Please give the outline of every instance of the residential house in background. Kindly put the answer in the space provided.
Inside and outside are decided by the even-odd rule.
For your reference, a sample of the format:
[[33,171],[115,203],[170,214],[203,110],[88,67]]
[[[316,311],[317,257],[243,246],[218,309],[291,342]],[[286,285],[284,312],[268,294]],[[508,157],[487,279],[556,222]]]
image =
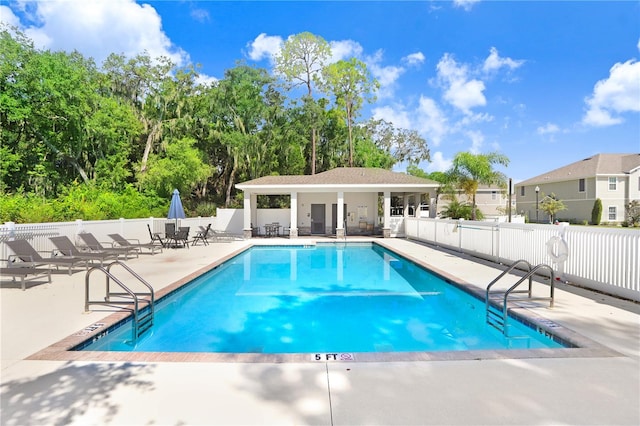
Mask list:
[[619,223],[625,220],[625,207],[631,200],[640,200],[640,153],[615,154],[601,153],[570,164],[518,183],[514,186],[517,197],[517,212],[528,216],[531,222],[549,222],[549,216],[538,208],[544,197],[554,194],[568,209],[557,213],[557,219],[576,223],[591,222],[591,215],[596,199],[600,199],[603,207],[601,223]]
[[[505,217],[508,213],[508,207],[509,199],[508,190],[496,186],[486,185],[480,185],[476,193],[476,208],[481,211],[485,219],[491,219],[499,217]],[[438,201],[437,212],[438,216],[446,209],[450,202],[446,197],[441,195]],[[455,196],[460,203],[466,203],[471,204],[472,198],[463,193],[461,190],[457,190]],[[516,208],[516,196],[512,193],[511,202],[511,207],[513,216],[517,213]]]

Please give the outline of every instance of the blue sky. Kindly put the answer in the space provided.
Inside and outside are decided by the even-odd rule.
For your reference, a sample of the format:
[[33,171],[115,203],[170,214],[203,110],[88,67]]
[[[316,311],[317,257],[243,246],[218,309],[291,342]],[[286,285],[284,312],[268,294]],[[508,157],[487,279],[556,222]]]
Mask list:
[[201,63],[202,81],[215,81],[240,60],[271,70],[273,57],[288,36],[308,31],[330,42],[334,60],[357,56],[382,84],[376,102],[363,108],[361,121],[373,116],[393,122],[395,126],[416,130],[427,140],[433,161],[420,166],[427,171],[446,170],[457,151],[502,152],[512,161],[503,171],[517,182],[599,153],[640,153],[640,1],[394,1],[283,2],[83,0],[12,1],[0,0],[0,20],[21,27],[40,49],[79,51],[100,63],[111,51],[132,56],[145,49],[153,55],[168,55],[178,64]]

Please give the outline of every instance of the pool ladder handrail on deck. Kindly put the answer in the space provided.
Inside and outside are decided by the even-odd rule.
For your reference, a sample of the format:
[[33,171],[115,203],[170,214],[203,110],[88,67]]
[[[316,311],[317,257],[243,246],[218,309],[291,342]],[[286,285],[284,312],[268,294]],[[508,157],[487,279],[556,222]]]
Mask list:
[[[153,325],[155,298],[153,287],[150,284],[123,262],[116,260],[105,267],[101,266],[94,266],[87,271],[85,278],[85,311],[88,312],[90,305],[123,305],[126,309],[132,310],[132,338],[135,340]],[[105,294],[104,301],[100,300],[90,300],[89,288],[90,286],[90,275],[97,270],[102,271],[106,278],[105,287]],[[115,265],[121,266],[146,287],[150,291],[146,292],[135,292],[128,287],[111,272],[111,268]],[[111,292],[110,286],[111,281],[115,282],[124,292]],[[113,297],[126,299],[124,300],[112,300]],[[132,307],[127,308],[126,305],[132,305]]]
[[[515,293],[527,293],[527,300],[550,300],[550,307],[554,307],[554,291],[555,277],[553,269],[549,265],[543,264],[539,264],[532,268],[531,264],[525,260],[521,259],[514,262],[508,269],[504,271],[489,284],[486,288],[485,300],[486,314],[486,322],[501,331],[505,336],[509,337],[507,319],[508,321],[508,299],[510,294]],[[550,297],[532,297],[532,283],[533,275],[541,269],[548,269],[550,276]],[[497,291],[491,292],[491,287],[507,274],[522,264],[526,265],[526,274],[514,284],[505,291]],[[490,301],[497,298],[491,295],[498,295],[498,299],[502,297],[502,309],[498,310],[500,308],[496,303],[495,307]],[[527,279],[529,287],[525,290],[514,290]]]

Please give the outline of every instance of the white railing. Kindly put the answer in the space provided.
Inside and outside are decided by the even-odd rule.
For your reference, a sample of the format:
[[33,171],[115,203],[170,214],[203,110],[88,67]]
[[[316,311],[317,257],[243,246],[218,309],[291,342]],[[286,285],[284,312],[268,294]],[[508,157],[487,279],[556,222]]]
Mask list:
[[[640,302],[640,231],[636,229],[601,228],[577,226],[567,226],[531,224],[497,223],[421,218],[406,218],[405,223],[405,233],[407,238],[423,241],[480,257],[496,262],[509,264],[519,259],[523,259],[534,265],[543,263],[552,266],[559,277],[578,285]],[[565,262],[554,262],[554,258],[549,254],[547,244],[554,236],[561,236],[567,244],[570,254]]]

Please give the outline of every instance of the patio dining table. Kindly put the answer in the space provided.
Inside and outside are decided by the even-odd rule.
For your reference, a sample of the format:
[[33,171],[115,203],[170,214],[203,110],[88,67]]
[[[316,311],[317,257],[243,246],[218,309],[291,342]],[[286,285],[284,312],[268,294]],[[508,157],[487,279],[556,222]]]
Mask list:
[[264,225],[265,229],[265,236],[268,237],[275,237],[279,236],[280,232],[279,231],[282,226],[277,224],[266,224]]

